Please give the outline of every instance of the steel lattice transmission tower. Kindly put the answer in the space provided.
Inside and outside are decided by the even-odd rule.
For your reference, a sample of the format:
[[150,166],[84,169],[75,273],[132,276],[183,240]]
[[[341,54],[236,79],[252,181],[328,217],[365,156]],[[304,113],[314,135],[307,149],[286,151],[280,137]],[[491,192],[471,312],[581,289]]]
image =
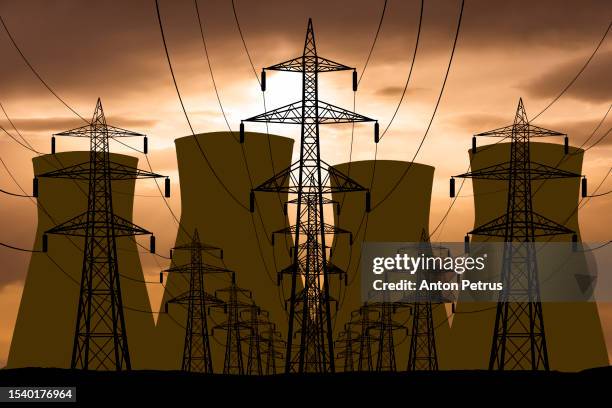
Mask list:
[[[581,175],[534,162],[530,159],[530,139],[534,137],[565,136],[565,152],[568,153],[567,136],[562,133],[530,125],[521,99],[512,125],[478,134],[474,136],[510,138],[510,161],[456,176],[457,177],[492,180],[503,180],[508,182],[507,208],[504,214],[472,230],[467,234],[504,238],[504,247],[501,279],[503,286],[498,303],[489,365],[489,369],[549,370],[549,364],[539,286],[535,241],[539,237],[574,234],[573,239],[577,239],[574,231],[535,212],[532,201],[532,181],[581,177]],[[583,195],[586,194],[586,179],[583,179]],[[473,140],[473,154],[477,149]]]
[[[55,152],[55,136],[87,137],[90,141],[90,161],[42,174],[37,177],[58,178],[88,181],[89,185],[87,211],[48,230],[45,234],[53,234],[84,237],[83,263],[71,367],[83,369],[123,370],[131,368],[121,292],[116,243],[116,238],[152,233],[113,213],[112,181],[146,178],[159,178],[163,176],[110,161],[109,140],[115,138],[145,136],[138,133],[107,125],[100,99],[98,99],[91,123],[84,126],[57,134],[52,138],[52,151]],[[154,253],[154,237],[151,235],[151,249]]]
[[223,301],[205,291],[205,275],[213,273],[232,273],[228,270],[211,265],[203,262],[203,253],[207,252],[212,254],[219,253],[218,257],[222,258],[222,252],[220,248],[204,244],[200,242],[197,228],[194,232],[190,243],[174,247],[173,251],[190,251],[190,263],[183,265],[174,265],[164,271],[170,273],[179,273],[189,275],[189,287],[188,291],[167,301],[166,308],[167,313],[168,304],[173,303],[185,306],[187,311],[187,318],[185,328],[185,335],[184,348],[181,369],[190,372],[213,373],[213,367],[208,327],[207,308],[214,305],[222,305]]
[[241,311],[249,310],[255,306],[252,300],[252,296],[251,291],[238,287],[236,283],[235,274],[233,272],[230,286],[220,289],[215,292],[216,297],[225,301],[221,306],[227,317],[225,321],[215,326],[212,330],[222,330],[226,332],[226,343],[223,374],[236,374],[241,375],[245,374],[245,369],[243,355],[243,342],[249,338],[245,333],[250,330],[250,326],[241,318]]
[[[418,291],[413,303],[411,303],[412,315],[413,315],[407,371],[423,370],[438,371],[438,359],[435,338],[435,329],[433,317],[433,310],[432,299],[440,304],[441,300],[439,294],[428,291]],[[433,251],[428,234],[423,229],[421,237],[420,251],[427,256],[433,256]],[[424,269],[419,269],[416,274],[418,283],[424,280],[429,280],[431,271],[427,271],[428,274],[426,278]]]
[[[293,235],[295,248],[292,265],[280,272],[291,276],[291,293],[289,299],[289,318],[285,372],[334,372],[334,359],[330,303],[332,299],[329,289],[329,275],[343,272],[329,263],[327,258],[326,235],[347,232],[324,222],[323,205],[333,203],[326,195],[335,192],[339,193],[361,191],[367,191],[367,189],[321,160],[319,137],[320,124],[365,122],[374,120],[319,100],[318,96],[319,90],[318,77],[320,73],[338,71],[353,70],[353,89],[356,90],[357,80],[355,69],[319,56],[316,48],[312,20],[309,19],[303,52],[300,56],[266,68],[262,73],[262,91],[266,86],[265,70],[296,72],[302,73],[302,100],[244,120],[250,122],[284,123],[301,125],[300,158],[288,168],[275,175],[251,191],[251,210],[254,211],[254,192],[279,192],[292,194],[298,197],[288,202],[297,205],[296,225],[276,232]],[[304,289],[298,290],[298,282],[302,278],[304,282]],[[241,140],[244,140],[244,124],[241,123]],[[370,206],[366,202],[366,212]]]

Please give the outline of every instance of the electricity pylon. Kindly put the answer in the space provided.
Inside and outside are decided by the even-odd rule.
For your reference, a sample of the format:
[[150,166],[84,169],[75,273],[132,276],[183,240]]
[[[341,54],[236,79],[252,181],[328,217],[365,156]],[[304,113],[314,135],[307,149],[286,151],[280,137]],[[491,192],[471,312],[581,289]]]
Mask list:
[[[439,297],[427,290],[425,291],[418,291],[414,303],[411,303],[412,315],[412,326],[407,371],[422,370],[438,371],[438,359],[435,338],[435,328],[433,318],[432,298],[437,302],[440,301]],[[428,234],[423,229],[419,248],[421,253],[427,256],[432,256],[433,252]],[[425,276],[426,271],[419,269],[416,274],[417,278],[416,281],[430,280],[430,276]],[[427,271],[428,274],[435,271]]]
[[337,351],[337,358],[343,360],[343,372],[351,372],[355,371],[355,366],[354,361],[356,352],[354,349],[356,344],[358,344],[359,333],[353,330],[352,327],[354,325],[353,321],[345,324],[344,329],[339,335],[338,339],[336,341],[335,347]]
[[[531,161],[530,155],[530,139],[534,137],[565,136],[565,151],[567,155],[567,135],[532,125],[528,121],[523,102],[520,98],[513,125],[474,135],[478,136],[510,138],[510,160],[506,162],[456,176],[466,178],[508,181],[507,207],[504,214],[472,230],[467,234],[504,238],[504,247],[501,279],[503,284],[498,303],[489,366],[490,370],[496,369],[549,370],[549,364],[540,294],[535,244],[535,238],[576,233],[566,227],[533,211],[532,181],[568,178],[578,178],[582,175]],[[472,152],[476,153],[474,140]],[[586,189],[583,183],[583,196]]]
[[[146,178],[160,178],[164,176],[110,161],[109,139],[144,136],[138,133],[107,125],[100,99],[98,99],[92,121],[84,126],[56,134],[52,140],[54,152],[55,136],[68,136],[90,138],[90,157],[89,161],[39,175],[38,177],[56,178],[89,181],[87,211],[48,230],[45,234],[53,234],[83,237],[85,242],[74,342],[70,368],[112,370],[131,369],[121,292],[116,243],[117,237],[152,234],[146,230],[115,214],[113,210],[112,191],[112,181]],[[154,237],[151,236],[151,248],[154,253]]]
[[222,254],[221,249],[201,243],[197,229],[195,229],[190,243],[174,247],[173,251],[190,251],[190,263],[183,265],[174,265],[164,271],[170,273],[189,274],[189,287],[188,291],[166,302],[166,312],[168,304],[174,303],[186,306],[187,314],[184,347],[181,369],[190,372],[213,373],[213,366],[208,328],[207,307],[224,304],[221,300],[205,291],[205,275],[213,273],[231,273],[229,270],[203,263],[203,252],[213,253],[217,252]]
[[[254,192],[278,192],[298,195],[289,202],[297,206],[296,225],[275,232],[293,235],[295,248],[292,265],[282,271],[280,276],[288,273],[291,277],[291,293],[289,299],[289,316],[285,372],[335,372],[332,332],[332,319],[330,306],[329,275],[342,272],[327,261],[326,235],[349,232],[325,223],[323,205],[333,203],[325,194],[363,191],[367,189],[321,160],[319,138],[319,128],[320,124],[366,122],[372,119],[319,100],[319,90],[318,77],[320,73],[338,71],[353,70],[353,89],[356,90],[357,81],[355,69],[319,56],[316,48],[312,20],[309,19],[303,52],[300,56],[266,68],[262,72],[262,90],[265,90],[265,70],[296,72],[302,73],[302,100],[244,120],[250,122],[301,124],[300,159],[290,166],[255,188],[251,192],[251,210],[254,211]],[[241,140],[244,140],[244,124],[241,122]],[[366,194],[366,210],[369,210],[369,194]],[[298,282],[303,281],[303,290],[298,290]]]
[[232,273],[231,282],[230,286],[215,291],[215,297],[222,299],[224,303],[217,307],[222,307],[227,317],[225,321],[217,325],[213,329],[213,334],[215,329],[226,331],[226,343],[223,374],[236,374],[241,375],[245,374],[243,354],[243,342],[247,337],[245,333],[250,330],[249,325],[244,322],[240,315],[242,310],[249,310],[254,306],[251,291],[238,287],[236,283],[235,273]]

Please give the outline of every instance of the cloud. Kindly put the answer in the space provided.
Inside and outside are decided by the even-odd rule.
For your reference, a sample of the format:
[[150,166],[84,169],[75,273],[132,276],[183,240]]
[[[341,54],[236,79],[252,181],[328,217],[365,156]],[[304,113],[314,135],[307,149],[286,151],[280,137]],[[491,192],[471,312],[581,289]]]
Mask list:
[[[54,133],[75,128],[83,125],[83,123],[79,118],[57,117],[51,117],[49,118],[18,118],[12,119],[15,125],[20,131],[29,132],[39,132]],[[154,119],[144,119],[130,118],[118,116],[111,116],[106,118],[108,124],[137,131],[153,127],[158,121]]]
[[[597,54],[582,74],[577,80],[568,90],[565,95],[582,101],[597,103],[600,102],[612,101],[612,81],[610,77],[610,70],[612,66],[612,50],[608,50]],[[559,92],[576,74],[583,65],[586,59],[584,55],[569,61],[558,65],[554,68],[538,76],[522,86],[531,96],[543,98],[554,98]]]
[[[379,89],[375,91],[375,95],[377,96],[389,98],[399,98],[403,91],[404,87],[402,86],[388,86]],[[426,88],[416,87],[409,85],[405,95],[414,95],[427,90]]]

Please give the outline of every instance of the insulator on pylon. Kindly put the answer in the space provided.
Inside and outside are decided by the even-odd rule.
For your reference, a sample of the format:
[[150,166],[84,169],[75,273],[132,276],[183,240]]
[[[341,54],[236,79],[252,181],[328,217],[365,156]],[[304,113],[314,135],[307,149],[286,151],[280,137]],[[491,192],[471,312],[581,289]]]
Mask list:
[[352,78],[353,92],[356,92],[358,88],[358,82],[357,71],[355,70],[353,70]]
[[266,91],[266,74],[265,70],[262,69],[261,76],[261,91],[264,92]]
[[245,137],[245,131],[244,124],[242,121],[240,124],[239,140],[241,144],[244,143]]
[[574,233],[572,236],[572,251],[575,252],[578,250],[578,238],[577,234]]
[[167,315],[168,313],[168,305],[167,301],[164,305],[164,310]]
[[163,284],[163,272],[160,272],[160,273],[159,277],[160,276],[159,280],[160,284]]
[[171,194],[170,189],[170,181],[169,177],[166,177],[165,180],[165,197],[168,198],[169,198]]
[[55,154],[56,150],[56,141],[55,136],[52,136],[51,141],[51,154]]
[[332,258],[333,254],[333,248],[330,248],[329,253],[329,258]]
[[339,215],[341,214],[341,207],[340,203],[336,203],[336,215],[340,216]]
[[464,239],[464,252],[467,254],[471,253],[470,252],[470,239],[469,235],[466,235]]
[[46,253],[48,250],[48,238],[47,234],[43,234],[42,239],[42,252]]
[[275,244],[275,235],[273,232],[271,235],[271,245],[274,246]]
[[255,195],[254,191],[251,191],[250,194],[250,198],[249,209],[252,214],[255,210]]
[[379,143],[380,138],[379,131],[379,123],[377,122],[375,122],[374,129],[374,140],[376,144]]
[[367,190],[366,195],[365,212],[368,213],[371,211],[371,195],[369,191],[368,192]]
[[153,235],[151,235],[150,238],[150,253],[154,254],[156,250],[155,246],[156,244],[155,240],[155,236]]
[[277,276],[277,286],[280,286],[282,278],[282,274],[278,273]]
[[566,156],[569,152],[569,140],[567,134],[564,138],[564,154],[566,154]]
[[38,179],[39,178],[35,177],[33,179],[33,191],[32,196],[34,197],[38,197],[39,193],[38,188]]
[[472,154],[475,154],[477,151],[477,147],[476,138],[474,135],[472,138]]
[[353,240],[353,236],[352,231],[349,235],[349,243],[352,247],[354,241]]
[[171,261],[173,257],[173,251],[174,250],[170,249],[170,257]]
[[581,189],[582,197],[584,198],[588,196],[587,185],[587,181],[586,177],[584,177],[582,178]]
[[455,179],[451,177],[450,182],[450,197],[453,198],[454,198],[456,193],[455,190]]
[[286,215],[287,215],[288,211],[288,203],[285,202],[283,205],[283,214]]
[[143,141],[143,152],[144,154],[148,154],[148,137],[146,136],[144,136]]
[[223,260],[224,256],[224,254],[223,249],[220,249],[220,259]]
[[345,286],[348,286],[348,273],[345,273],[344,276],[344,282]]

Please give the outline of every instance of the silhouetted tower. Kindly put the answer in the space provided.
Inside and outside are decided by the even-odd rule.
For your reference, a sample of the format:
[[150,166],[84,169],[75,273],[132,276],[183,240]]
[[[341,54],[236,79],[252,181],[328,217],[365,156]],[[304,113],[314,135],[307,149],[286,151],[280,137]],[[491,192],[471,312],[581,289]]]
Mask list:
[[354,362],[355,356],[359,354],[355,350],[355,346],[358,342],[359,333],[353,330],[352,327],[354,325],[353,321],[345,324],[344,329],[339,335],[339,337],[336,341],[337,358],[344,360],[343,367],[343,372],[351,372],[355,371],[355,366]]
[[185,305],[187,312],[187,319],[185,327],[185,336],[183,356],[181,370],[190,372],[213,373],[213,366],[210,347],[207,313],[207,307],[224,304],[221,300],[205,291],[205,275],[212,273],[231,273],[226,269],[203,263],[203,252],[222,253],[220,248],[201,243],[197,229],[195,229],[190,243],[174,247],[173,251],[190,251],[190,263],[183,265],[174,265],[165,271],[169,273],[180,273],[189,275],[189,291],[166,301],[166,308],[171,303]]
[[376,371],[397,371],[396,364],[394,334],[395,330],[406,330],[405,326],[393,320],[393,316],[397,312],[398,308],[407,307],[407,305],[399,302],[382,302],[369,305],[372,309],[377,311],[377,318],[369,329],[376,332],[377,355],[376,362]]
[[[435,337],[435,328],[433,319],[432,304],[432,297],[436,296],[429,291],[417,291],[418,298],[411,304],[412,314],[412,326],[407,371],[424,370],[438,371],[438,361]],[[420,252],[426,256],[432,256],[433,254],[429,238],[424,229],[421,236]],[[419,269],[416,273],[417,278],[416,283],[429,279],[429,274],[434,271],[426,271]]]
[[[534,244],[537,237],[574,234],[572,230],[535,212],[532,203],[532,181],[580,177],[581,175],[530,161],[530,137],[565,136],[566,155],[568,143],[566,134],[530,125],[521,99],[512,125],[475,135],[479,136],[511,138],[510,161],[460,175],[455,177],[508,181],[508,196],[506,213],[472,230],[469,234],[504,238],[504,248],[501,278],[503,285],[498,304],[490,358],[489,369],[512,369],[549,370],[549,364],[539,286],[536,254]],[[586,195],[586,179],[583,179],[583,195]],[[476,153],[476,145],[474,136],[472,153]],[[454,189],[454,180],[451,178],[451,193]]]
[[213,330],[218,329],[226,331],[226,341],[223,374],[236,374],[241,375],[245,374],[245,370],[243,356],[243,342],[247,337],[246,332],[250,331],[250,327],[242,321],[240,314],[242,310],[248,310],[254,306],[251,297],[251,291],[238,287],[236,283],[235,275],[233,272],[230,286],[220,289],[215,292],[216,297],[222,299],[226,298],[222,307],[227,317],[225,321],[215,326]]
[[370,330],[374,326],[371,317],[373,312],[372,308],[366,304],[359,309],[353,316],[357,317],[356,324],[360,327],[359,344],[358,364],[357,371],[373,371],[373,354],[372,345],[373,341]]
[[[146,137],[138,133],[107,125],[100,99],[98,99],[92,121],[84,126],[56,134],[52,139],[52,153],[55,153],[55,136],[66,136],[90,138],[90,161],[43,174],[37,177],[60,178],[89,181],[88,206],[85,212],[50,229],[45,233],[80,237],[84,237],[84,254],[71,367],[83,369],[122,370],[131,368],[121,293],[117,256],[116,237],[152,234],[146,230],[115,214],[113,210],[112,193],[112,181],[163,177],[163,176],[110,161],[109,140],[123,137]],[[151,235],[151,251],[154,252],[154,237]],[[166,177],[166,194],[169,195],[169,183]],[[42,246],[46,246],[47,239],[45,234]],[[37,179],[34,180],[36,192]]]
[[258,306],[253,305],[245,311],[248,316],[245,323],[249,326],[250,332],[247,338],[248,344],[246,374],[249,375],[263,375],[262,347],[261,328],[269,323],[269,322],[260,318],[264,316],[266,312],[261,310]]
[[277,330],[274,323],[270,323],[260,332],[264,346],[262,354],[262,360],[265,360],[265,375],[277,374],[277,368],[276,360],[285,357],[281,350],[285,341],[282,340],[282,334]]
[[[368,191],[367,189],[321,160],[319,140],[319,124],[364,122],[372,119],[318,100],[318,73],[353,70],[353,89],[356,90],[357,80],[355,69],[324,58],[317,55],[312,22],[309,18],[303,55],[264,69],[261,82],[263,91],[266,85],[265,70],[296,72],[302,73],[302,100],[244,120],[253,122],[301,124],[300,159],[251,191],[251,210],[254,211],[254,191],[297,194],[297,198],[288,202],[297,205],[296,225],[276,232],[293,235],[295,248],[292,265],[281,272],[291,275],[292,286],[289,301],[289,323],[287,337],[285,372],[334,372],[334,359],[330,302],[328,275],[341,271],[327,262],[326,245],[326,235],[346,232],[324,222],[323,206],[333,202],[324,195],[336,192]],[[303,278],[304,290],[298,290],[298,282]],[[241,140],[244,140],[244,124],[241,123]],[[298,344],[294,346],[294,337]]]

